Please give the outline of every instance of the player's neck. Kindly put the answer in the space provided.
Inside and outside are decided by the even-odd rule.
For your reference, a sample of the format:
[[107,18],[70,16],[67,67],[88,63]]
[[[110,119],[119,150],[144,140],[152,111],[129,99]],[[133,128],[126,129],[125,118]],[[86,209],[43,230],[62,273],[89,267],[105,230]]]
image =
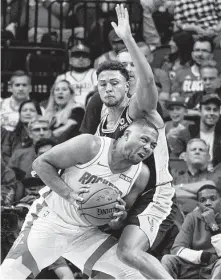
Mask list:
[[110,169],[112,173],[122,173],[129,169],[132,165],[132,164],[123,158],[121,153],[119,149],[116,148],[117,141],[113,141],[110,147],[108,155],[108,162]]
[[109,115],[108,119],[111,121],[115,121],[115,123],[116,123],[120,116],[122,112],[122,111],[126,106],[128,102],[128,97],[125,97],[123,101],[118,105],[111,107],[107,107],[108,113],[108,117]]

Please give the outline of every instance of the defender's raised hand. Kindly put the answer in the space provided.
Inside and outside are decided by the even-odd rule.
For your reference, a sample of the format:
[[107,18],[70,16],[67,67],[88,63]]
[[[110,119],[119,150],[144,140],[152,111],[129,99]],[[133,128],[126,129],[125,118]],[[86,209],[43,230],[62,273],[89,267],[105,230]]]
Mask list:
[[127,8],[124,8],[123,4],[119,5],[118,3],[115,9],[117,14],[118,24],[118,26],[115,22],[111,22],[111,24],[115,31],[118,36],[123,40],[124,40],[132,36],[131,31],[130,25],[129,22],[129,17]]

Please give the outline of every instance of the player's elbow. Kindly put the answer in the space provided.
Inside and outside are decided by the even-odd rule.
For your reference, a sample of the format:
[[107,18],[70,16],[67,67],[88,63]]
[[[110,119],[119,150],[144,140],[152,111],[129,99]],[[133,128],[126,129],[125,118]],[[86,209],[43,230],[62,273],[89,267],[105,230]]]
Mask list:
[[36,171],[37,174],[40,169],[41,171],[41,167],[42,169],[44,165],[44,160],[43,156],[44,155],[40,156],[34,160],[33,164],[32,162],[32,167],[34,171]]

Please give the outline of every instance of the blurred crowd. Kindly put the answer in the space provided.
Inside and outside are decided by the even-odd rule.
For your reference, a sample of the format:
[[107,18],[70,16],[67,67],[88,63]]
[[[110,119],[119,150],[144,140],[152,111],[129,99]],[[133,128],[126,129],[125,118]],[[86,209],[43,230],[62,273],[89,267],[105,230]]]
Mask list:
[[[15,49],[11,68],[2,62],[2,84],[2,97],[0,102],[1,130],[1,204],[5,206],[26,203],[30,205],[38,196],[38,191],[43,187],[43,183],[32,169],[32,162],[40,155],[54,146],[82,133],[95,133],[98,124],[106,112],[98,94],[96,70],[101,62],[118,59],[130,73],[130,95],[134,93],[133,77],[134,73],[134,65],[125,52],[121,52],[125,47],[123,42],[111,27],[111,22],[116,20],[114,8],[118,1],[35,0],[5,0],[1,2],[2,22],[2,52],[10,51],[10,46],[25,46],[31,50],[35,44],[38,48],[37,58],[34,62],[34,68],[29,67],[27,55],[22,63]],[[136,0],[124,2],[129,8],[133,34],[136,41],[152,68],[159,94],[159,107],[165,122],[170,158],[170,169],[173,179],[178,206],[182,215],[182,222],[178,221],[180,231],[176,237],[174,243],[162,260],[164,266],[174,278],[216,278],[213,274],[214,264],[221,266],[220,262],[215,262],[221,255],[217,255],[211,243],[209,231],[200,224],[200,214],[196,207],[201,203],[198,191],[204,186],[206,191],[218,199],[217,205],[213,210],[219,212],[221,208],[221,195],[216,193],[216,189],[221,192],[221,30],[221,0]],[[56,64],[56,48],[63,48],[65,63],[52,74],[47,66],[51,63],[47,58],[54,55]],[[52,77],[50,87],[41,92],[36,89],[36,77],[40,77],[38,81],[44,81]],[[40,46],[46,46],[51,52],[46,56]],[[190,252],[181,254],[180,248],[189,248]],[[204,253],[200,260],[197,254],[202,249]],[[35,72],[38,62],[40,71]],[[54,267],[62,267],[64,263]],[[221,221],[216,222],[221,225]]]

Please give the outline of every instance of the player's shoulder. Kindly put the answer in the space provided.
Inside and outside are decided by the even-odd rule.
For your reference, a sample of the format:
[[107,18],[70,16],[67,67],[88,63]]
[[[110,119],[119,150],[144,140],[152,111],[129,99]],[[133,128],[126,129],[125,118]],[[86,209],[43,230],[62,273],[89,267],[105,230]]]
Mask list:
[[101,148],[102,142],[101,137],[95,135],[89,134],[80,134],[82,135],[78,136],[78,140],[84,148],[90,150],[96,154],[99,150]]

